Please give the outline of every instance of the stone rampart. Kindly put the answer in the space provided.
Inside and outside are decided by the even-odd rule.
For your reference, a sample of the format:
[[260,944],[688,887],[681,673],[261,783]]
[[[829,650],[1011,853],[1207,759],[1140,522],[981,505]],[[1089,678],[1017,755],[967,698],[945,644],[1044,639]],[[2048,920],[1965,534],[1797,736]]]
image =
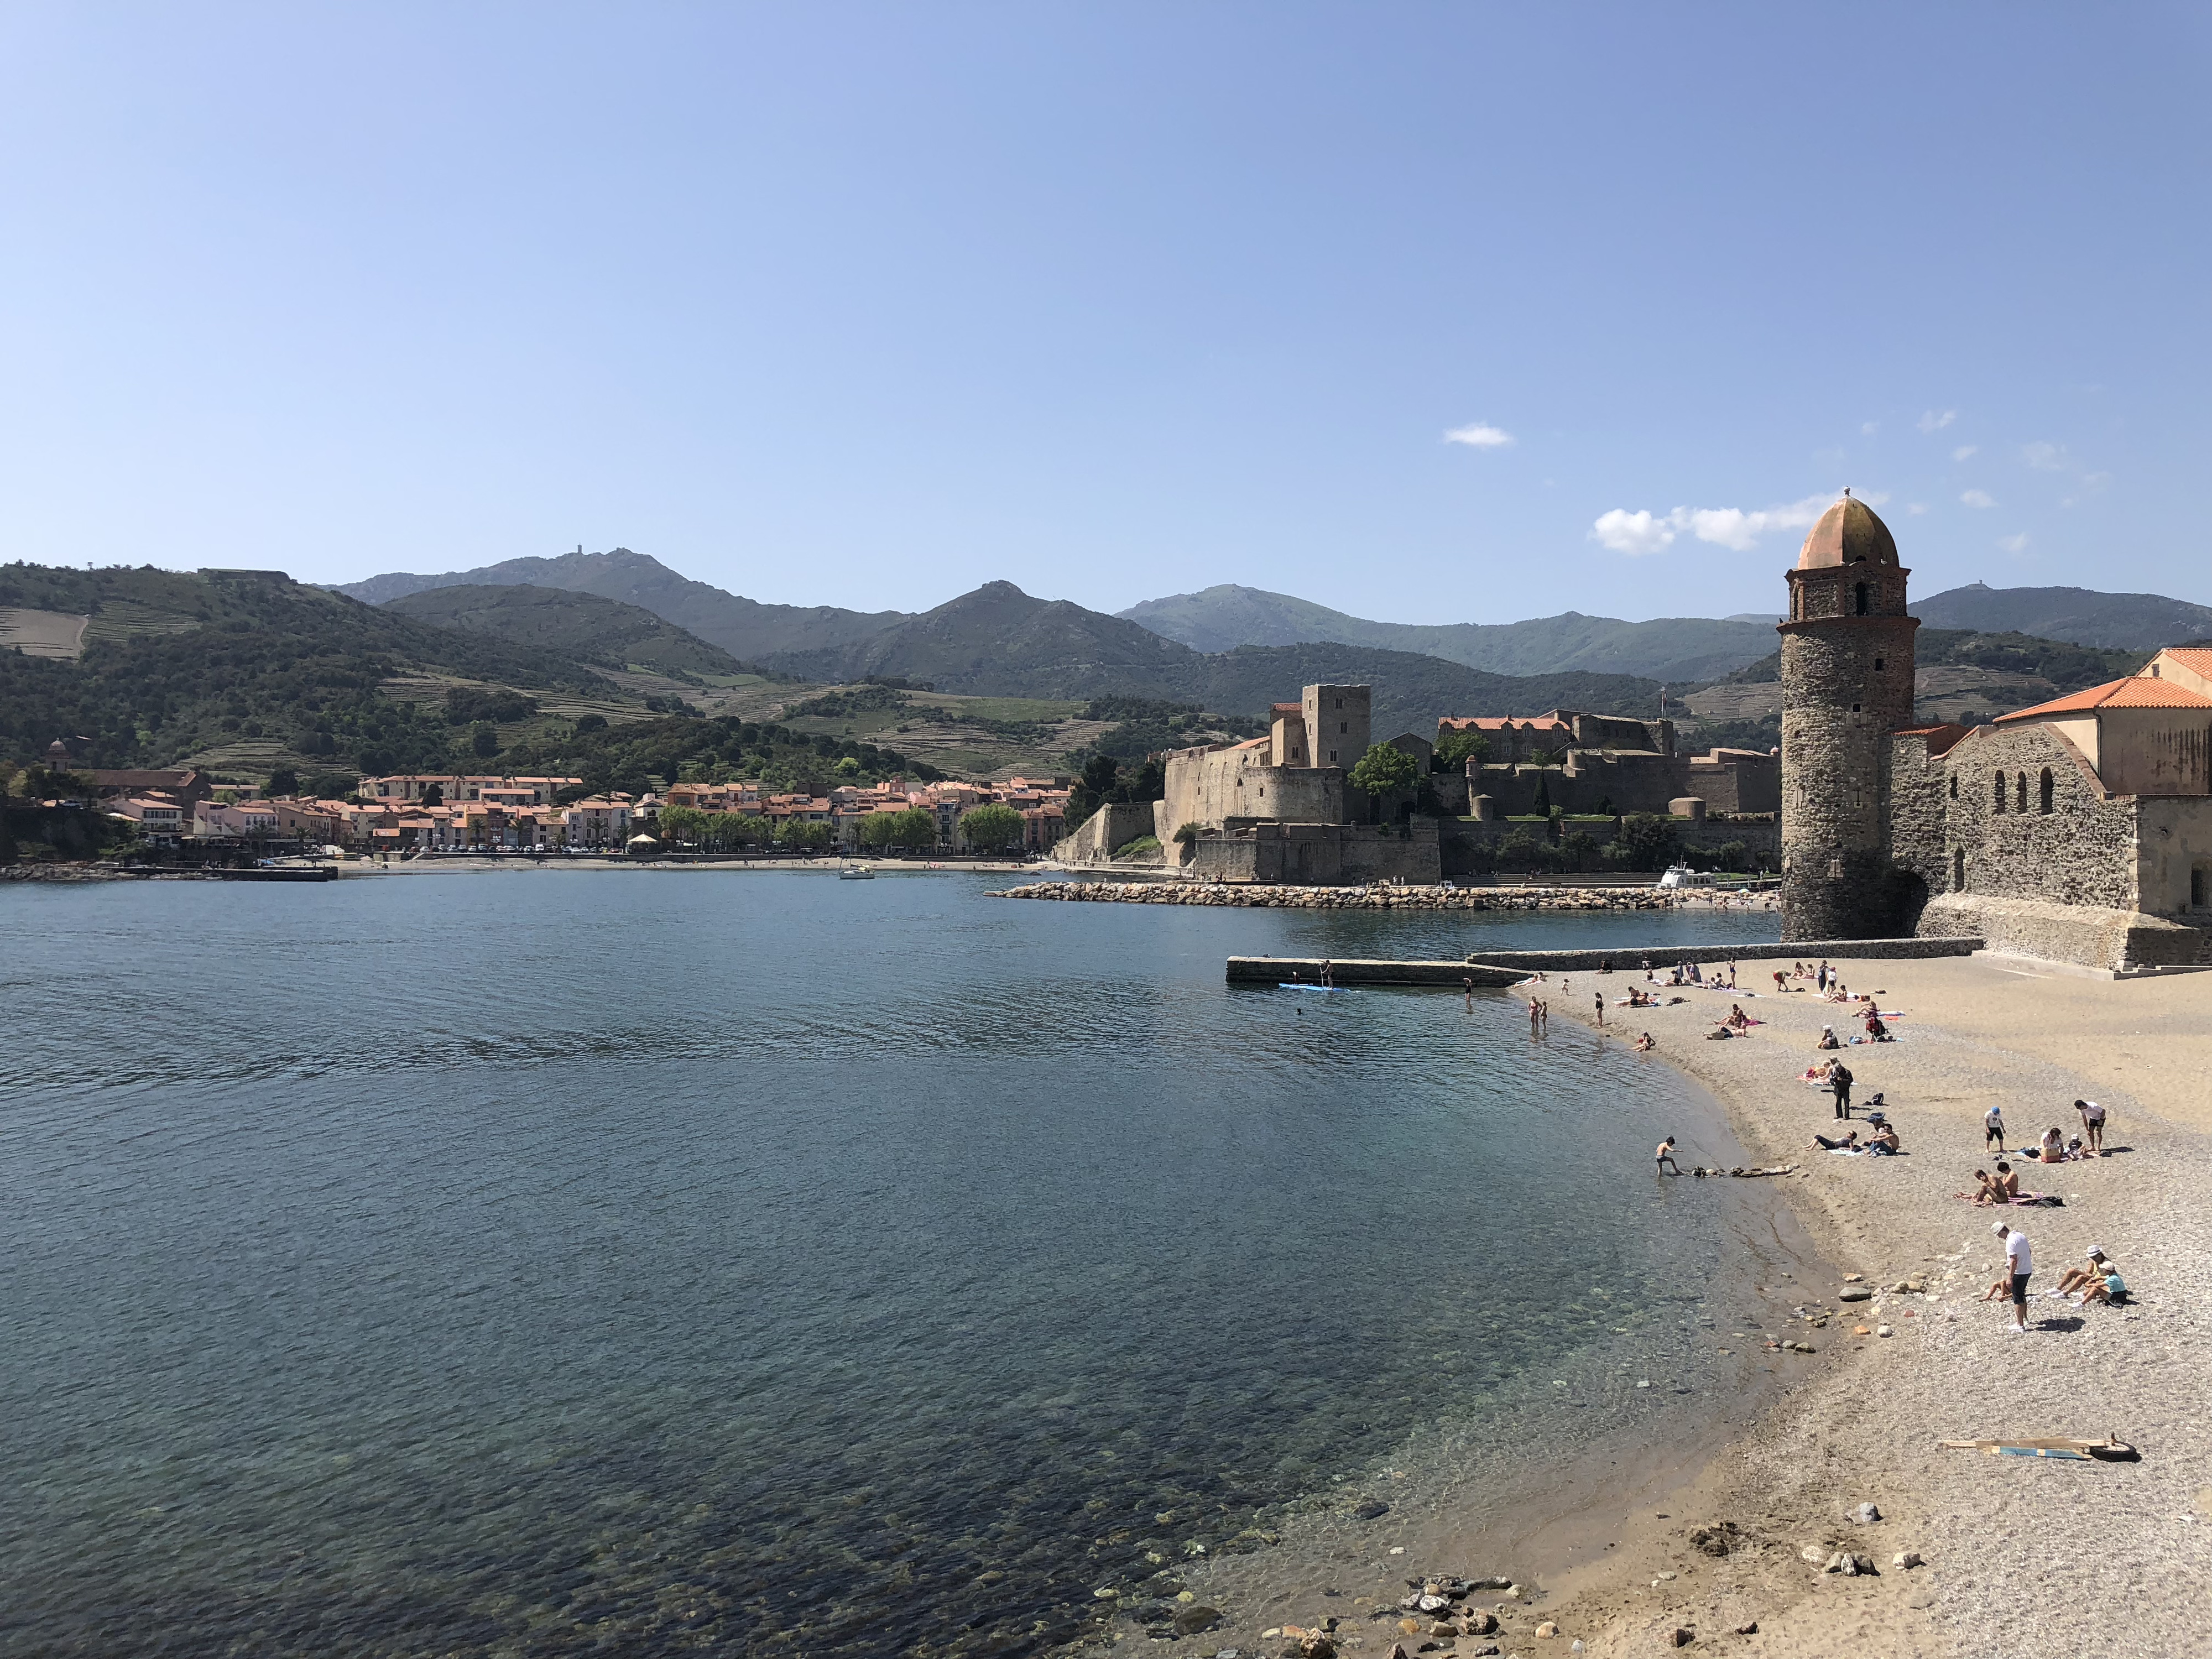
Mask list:
[[1109,863],[1116,848],[1149,835],[1156,835],[1154,804],[1108,803],[1101,805],[1081,826],[1054,846],[1052,855],[1057,861],[1066,864]]
[[2212,933],[2134,911],[1967,892],[1934,896],[1923,912],[1921,927],[1936,933],[1976,932],[1984,937],[1990,951],[2072,964],[2105,973],[2133,973],[2161,968],[2212,964]]

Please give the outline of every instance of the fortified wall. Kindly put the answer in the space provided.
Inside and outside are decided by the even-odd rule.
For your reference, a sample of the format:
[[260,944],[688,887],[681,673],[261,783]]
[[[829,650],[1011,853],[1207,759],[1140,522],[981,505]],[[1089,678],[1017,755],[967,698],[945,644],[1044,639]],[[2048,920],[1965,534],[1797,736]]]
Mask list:
[[1601,751],[1570,749],[1564,768],[1468,763],[1467,776],[1470,797],[1489,796],[1500,815],[1524,815],[1538,810],[1534,799],[1540,781],[1550,804],[1571,813],[1620,812],[1667,812],[1670,801],[1687,796],[1701,799],[1710,811],[1729,813],[1776,813],[1781,810],[1781,763],[1778,757],[1757,751],[1719,749],[1695,757],[1635,751]]

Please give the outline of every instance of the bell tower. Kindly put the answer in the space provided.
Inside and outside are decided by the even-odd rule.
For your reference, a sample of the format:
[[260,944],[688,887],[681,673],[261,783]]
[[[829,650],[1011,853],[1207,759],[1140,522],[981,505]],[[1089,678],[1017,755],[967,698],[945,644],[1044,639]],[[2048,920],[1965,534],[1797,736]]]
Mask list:
[[1919,622],[1906,614],[1906,579],[1891,532],[1872,510],[1847,493],[1814,526],[1789,577],[1789,618],[1781,623],[1783,940],[1888,937],[1900,923],[1891,854],[1892,733],[1912,725],[1915,634]]

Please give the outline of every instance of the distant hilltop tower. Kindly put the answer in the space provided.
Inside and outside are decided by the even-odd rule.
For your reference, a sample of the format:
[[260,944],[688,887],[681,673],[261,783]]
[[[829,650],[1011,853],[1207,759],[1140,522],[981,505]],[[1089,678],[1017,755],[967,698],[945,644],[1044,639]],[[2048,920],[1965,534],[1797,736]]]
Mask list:
[[1790,612],[1781,624],[1783,940],[1887,937],[1899,926],[1899,884],[1890,855],[1892,733],[1912,724],[1916,619],[1906,614],[1906,578],[1891,532],[1872,510],[1846,492],[1814,525],[1789,577]]

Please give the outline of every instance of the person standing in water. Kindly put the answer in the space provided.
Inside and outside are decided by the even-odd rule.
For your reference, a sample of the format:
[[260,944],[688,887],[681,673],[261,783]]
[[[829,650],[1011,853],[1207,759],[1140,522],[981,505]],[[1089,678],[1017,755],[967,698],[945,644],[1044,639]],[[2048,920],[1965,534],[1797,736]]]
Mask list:
[[1474,1006],[1473,1000],[1474,984],[1471,975],[1463,978],[1465,1012],[1472,1013]]
[[1672,1156],[1675,1143],[1675,1138],[1670,1135],[1658,1144],[1655,1154],[1655,1174],[1663,1169],[1679,1176],[1681,1172]]
[[1604,1000],[1601,991],[1595,996],[1595,1006],[1596,1023],[1599,1029],[1602,1030],[1604,1024]]

